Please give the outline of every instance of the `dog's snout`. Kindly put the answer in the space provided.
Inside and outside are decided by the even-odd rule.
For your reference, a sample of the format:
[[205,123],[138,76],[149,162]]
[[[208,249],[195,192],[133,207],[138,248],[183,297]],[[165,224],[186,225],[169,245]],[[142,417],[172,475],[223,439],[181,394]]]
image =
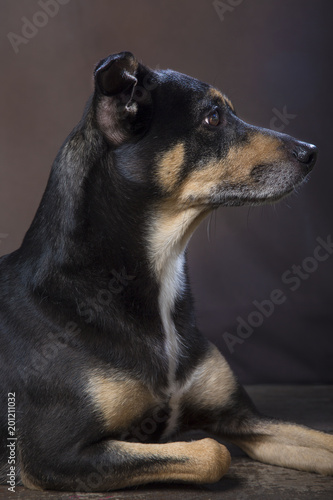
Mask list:
[[300,143],[295,146],[293,150],[293,154],[296,158],[302,165],[304,170],[308,172],[313,168],[316,162],[318,151],[317,147],[311,144],[304,143]]

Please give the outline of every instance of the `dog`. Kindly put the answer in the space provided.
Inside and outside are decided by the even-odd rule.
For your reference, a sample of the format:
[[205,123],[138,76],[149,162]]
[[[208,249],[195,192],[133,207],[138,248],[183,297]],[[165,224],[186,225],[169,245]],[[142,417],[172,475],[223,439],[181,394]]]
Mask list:
[[81,120],[63,144],[55,160],[42,201],[20,248],[0,260],[1,402],[1,467],[3,484],[13,481],[33,490],[106,491],[154,482],[212,483],[220,480],[228,469],[231,457],[226,447],[213,438],[179,442],[171,438],[181,432],[197,429],[237,445],[255,460],[284,467],[333,475],[333,435],[260,415],[219,351],[200,333],[196,325],[186,263],[186,245],[201,220],[220,206],[256,205],[273,202],[292,192],[307,176],[316,162],[317,147],[277,132],[249,125],[238,117],[230,100],[213,86],[171,70],[152,70],[140,63],[130,52],[122,52],[103,59],[94,70],[94,92],[88,102]]

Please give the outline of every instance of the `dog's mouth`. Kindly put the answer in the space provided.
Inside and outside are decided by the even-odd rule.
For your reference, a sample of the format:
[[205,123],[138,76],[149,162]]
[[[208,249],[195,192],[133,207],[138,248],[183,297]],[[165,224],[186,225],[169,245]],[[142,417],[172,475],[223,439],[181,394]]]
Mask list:
[[294,192],[295,188],[291,188],[282,193],[270,196],[257,196],[259,197],[239,195],[241,196],[234,195],[234,196],[222,193],[220,195],[216,195],[212,197],[211,203],[215,209],[221,206],[235,207],[247,205],[252,206],[257,206],[265,204],[272,204],[279,201]]
[[305,166],[301,165],[299,161],[289,161],[282,164],[258,165],[253,168],[247,181],[235,183],[225,181],[211,190],[209,203],[215,206],[238,206],[249,205],[253,206],[274,203],[293,193],[302,184],[308,180],[308,177],[315,163],[315,158]]
[[229,207],[234,207],[247,205],[248,206],[258,206],[268,204],[273,204],[292,194],[302,183],[304,179],[303,180],[281,191],[274,193],[260,194],[256,194],[245,188],[234,187],[231,189],[226,190],[224,185],[223,189],[214,189],[214,191],[208,199],[193,198],[188,200],[187,208],[194,207],[200,208],[205,211],[208,208],[216,209],[222,206]]

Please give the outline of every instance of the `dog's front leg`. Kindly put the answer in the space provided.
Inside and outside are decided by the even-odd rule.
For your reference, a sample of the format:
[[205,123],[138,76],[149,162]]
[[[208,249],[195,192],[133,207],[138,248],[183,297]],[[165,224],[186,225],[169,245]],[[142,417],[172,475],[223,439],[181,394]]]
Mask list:
[[329,475],[333,475],[333,436],[328,434],[310,429],[306,427],[261,416],[243,389],[237,382],[226,361],[213,345],[208,355],[192,376],[192,381],[182,400],[183,428],[200,428],[227,439],[240,447],[252,458],[266,463]]
[[263,418],[253,427],[253,436],[249,436],[231,439],[232,441],[244,450],[250,457],[263,462],[304,471],[315,472],[327,475],[333,475],[333,437],[332,435],[321,432],[302,426],[286,422]]
[[45,457],[41,463],[22,464],[21,479],[25,486],[32,489],[49,489],[71,491],[87,491],[91,492],[104,491],[128,487],[153,482],[165,482],[210,483],[218,481],[228,470],[230,463],[230,455],[227,449],[215,440],[207,438],[197,441],[160,444],[147,444],[107,440],[78,451],[69,458],[63,455],[51,463],[49,457]]

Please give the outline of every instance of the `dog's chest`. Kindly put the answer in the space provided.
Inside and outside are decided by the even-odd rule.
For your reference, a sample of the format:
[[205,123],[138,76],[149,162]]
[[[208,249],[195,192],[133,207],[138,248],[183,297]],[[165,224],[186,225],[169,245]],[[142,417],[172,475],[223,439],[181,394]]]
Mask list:
[[168,383],[165,396],[169,397],[170,416],[164,434],[166,436],[172,432],[177,422],[179,414],[179,406],[181,391],[176,379],[176,373],[182,348],[173,317],[174,310],[177,297],[181,296],[184,290],[184,253],[179,255],[171,256],[162,274],[161,279],[159,299],[159,306],[160,314],[164,336],[164,350],[168,365]]
[[[170,257],[161,275],[160,288],[158,302],[163,334],[162,354],[167,363],[167,383],[162,392],[149,389],[143,383],[130,379],[125,378],[120,380],[115,379],[111,374],[95,375],[91,376],[89,384],[89,392],[93,399],[95,408],[102,414],[106,429],[115,432],[121,432],[122,436],[131,436],[133,424],[137,428],[146,427],[148,422],[154,421],[154,429],[161,428],[162,438],[169,436],[176,427],[179,416],[179,408],[184,388],[177,382],[176,375],[177,369],[182,353],[182,347],[173,318],[176,300],[184,291],[184,254]],[[132,437],[142,437],[136,436],[136,430]]]
[[168,364],[168,382],[170,393],[172,393],[176,378],[176,372],[179,358],[181,351],[181,347],[173,317],[177,297],[182,295],[184,288],[184,253],[179,255],[171,256],[161,276],[160,290],[158,302],[164,337],[164,349]]

